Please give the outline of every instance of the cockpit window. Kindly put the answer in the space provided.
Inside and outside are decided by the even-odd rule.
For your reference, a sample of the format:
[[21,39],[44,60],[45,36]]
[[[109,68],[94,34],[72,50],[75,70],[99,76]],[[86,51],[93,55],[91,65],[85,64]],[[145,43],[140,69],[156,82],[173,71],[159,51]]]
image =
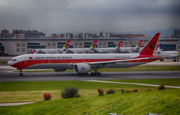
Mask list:
[[15,59],[11,59],[11,61],[18,61]]

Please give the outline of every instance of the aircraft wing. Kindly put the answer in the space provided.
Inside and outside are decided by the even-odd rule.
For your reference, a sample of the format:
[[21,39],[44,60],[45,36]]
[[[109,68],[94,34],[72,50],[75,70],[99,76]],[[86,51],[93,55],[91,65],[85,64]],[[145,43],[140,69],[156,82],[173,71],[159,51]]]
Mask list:
[[145,58],[141,58],[127,59],[120,60],[106,61],[96,62],[92,62],[88,63],[89,65],[93,67],[100,66],[106,66],[108,64],[113,64],[121,62],[124,63],[128,63],[128,61],[132,61],[145,60],[143,59],[149,60],[156,59],[160,59],[160,57],[147,57]]

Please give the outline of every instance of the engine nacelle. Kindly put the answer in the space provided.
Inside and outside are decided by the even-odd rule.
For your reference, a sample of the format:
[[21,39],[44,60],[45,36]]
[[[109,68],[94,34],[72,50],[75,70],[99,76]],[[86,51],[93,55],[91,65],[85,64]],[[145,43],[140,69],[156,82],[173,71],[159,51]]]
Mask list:
[[79,64],[75,64],[74,67],[74,72],[78,74],[88,74],[88,72],[92,69],[88,64],[80,63]]

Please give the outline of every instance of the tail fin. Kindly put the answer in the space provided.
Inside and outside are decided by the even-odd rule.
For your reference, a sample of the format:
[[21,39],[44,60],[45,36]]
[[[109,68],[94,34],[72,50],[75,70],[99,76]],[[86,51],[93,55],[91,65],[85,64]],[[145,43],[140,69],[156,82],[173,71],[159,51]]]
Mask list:
[[162,44],[161,42],[159,45],[159,48],[161,48]]
[[93,48],[95,48],[97,44],[97,40],[96,39],[93,43]]
[[140,48],[142,44],[143,40],[140,40],[138,46]]
[[97,40],[96,40],[88,47],[91,48],[95,48],[97,44]]
[[121,40],[118,44],[118,48],[120,48],[122,44],[122,42]]
[[68,49],[70,44],[70,40],[69,39],[66,43],[66,49]]
[[141,47],[143,40],[140,40],[139,43],[135,44],[137,45],[133,47],[140,48]]
[[61,49],[68,49],[70,44],[70,40],[68,40],[63,46]]
[[154,37],[149,40],[149,41],[141,51],[139,54],[142,55],[153,55],[155,49],[157,44],[158,38],[159,40],[160,32],[157,33],[153,36]]
[[156,51],[161,51],[161,50],[158,44],[157,43]]
[[122,43],[122,41],[121,41],[113,48],[118,48],[119,49],[121,47]]

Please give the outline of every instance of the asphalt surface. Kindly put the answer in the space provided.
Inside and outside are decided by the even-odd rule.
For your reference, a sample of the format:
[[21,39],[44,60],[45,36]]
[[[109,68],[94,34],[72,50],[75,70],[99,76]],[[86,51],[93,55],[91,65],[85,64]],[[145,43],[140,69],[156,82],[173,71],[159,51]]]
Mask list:
[[45,72],[47,73],[39,72],[34,73],[32,72],[25,72],[24,71],[23,76],[19,76],[19,72],[12,72],[15,70],[11,69],[3,69],[5,70],[0,69],[0,82],[7,81],[60,81],[77,80],[90,80],[107,79],[157,79],[174,78],[180,78],[180,71],[159,71],[135,72],[102,72],[102,75],[100,76],[82,75],[77,75],[76,73],[54,72]]

